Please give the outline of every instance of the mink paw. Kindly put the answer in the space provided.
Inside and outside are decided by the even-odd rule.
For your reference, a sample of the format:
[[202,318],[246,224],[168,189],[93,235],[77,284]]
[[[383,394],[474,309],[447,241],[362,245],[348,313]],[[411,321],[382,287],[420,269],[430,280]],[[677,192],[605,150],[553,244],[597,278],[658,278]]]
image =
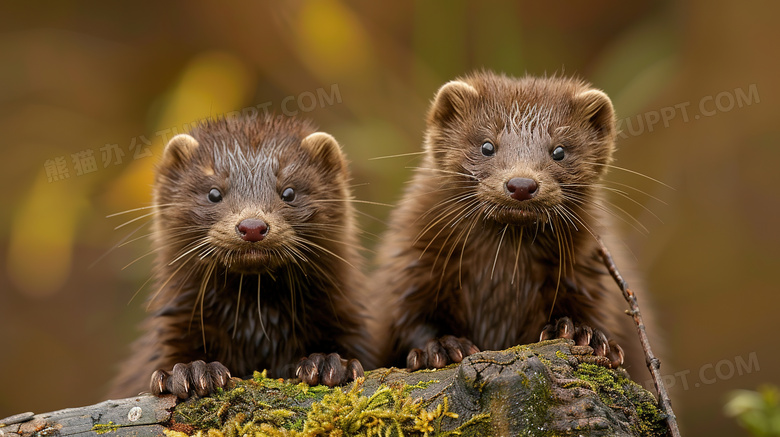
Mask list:
[[585,325],[576,325],[567,317],[563,317],[553,324],[549,324],[544,327],[540,336],[540,341],[558,338],[564,338],[574,340],[575,344],[572,348],[573,355],[581,362],[587,362],[600,365],[609,368],[616,368],[623,364],[624,353],[621,347],[613,340],[609,340],[603,332]]
[[470,340],[463,337],[458,338],[450,335],[447,335],[440,338],[436,338],[428,341],[423,349],[412,349],[407,357],[407,367],[409,371],[415,371],[422,368],[435,369],[442,368],[449,364],[461,362],[464,357],[480,351]]
[[356,359],[345,360],[341,358],[339,354],[335,353],[328,354],[316,353],[300,359],[296,368],[295,375],[305,383],[311,386],[321,384],[331,387],[338,385],[342,385],[364,375],[364,370],[360,362]]
[[186,399],[191,395],[205,396],[213,393],[219,388],[225,388],[231,377],[229,370],[219,362],[207,363],[201,360],[197,360],[190,363],[177,363],[170,372],[161,369],[154,372],[151,379],[151,390],[154,395],[173,394],[182,399]]

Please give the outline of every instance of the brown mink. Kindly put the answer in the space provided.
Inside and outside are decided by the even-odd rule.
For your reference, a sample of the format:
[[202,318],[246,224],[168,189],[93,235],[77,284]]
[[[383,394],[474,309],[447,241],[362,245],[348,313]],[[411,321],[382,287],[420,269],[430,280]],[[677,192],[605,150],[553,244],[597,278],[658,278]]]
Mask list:
[[134,345],[132,356],[124,363],[111,395],[128,396],[150,389],[156,394],[173,393],[183,398],[195,393],[203,395],[225,385],[231,374],[242,377],[266,368],[273,377],[298,377],[310,384],[322,383],[333,386],[363,375],[362,364],[374,365],[375,358],[367,346],[363,317],[365,313],[356,292],[362,281],[346,159],[334,137],[316,130],[312,123],[288,117],[266,115],[203,122],[188,134],[176,135],[166,146],[155,176],[154,191],[153,248],[157,253],[156,288],[151,298],[143,335]]
[[601,180],[612,159],[616,135],[614,110],[606,94],[579,80],[559,77],[515,78],[480,71],[441,86],[428,113],[423,158],[398,207],[391,214],[389,227],[378,250],[378,266],[370,284],[378,296],[376,335],[387,347],[383,356],[385,365],[438,368],[481,349],[498,350],[543,339],[558,337],[572,338],[579,344],[592,346],[600,363],[613,367],[623,362],[635,379],[649,376],[633,322],[623,313],[628,306],[601,261],[595,236],[601,236],[612,248],[611,228],[602,198]]

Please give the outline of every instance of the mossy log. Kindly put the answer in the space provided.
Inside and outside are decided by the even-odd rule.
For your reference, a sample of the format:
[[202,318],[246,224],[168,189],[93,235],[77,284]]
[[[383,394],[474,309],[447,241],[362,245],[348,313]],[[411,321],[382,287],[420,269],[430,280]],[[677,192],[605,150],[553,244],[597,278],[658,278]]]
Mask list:
[[466,358],[461,364],[434,371],[407,372],[399,369],[378,369],[367,373],[365,379],[341,388],[315,387],[269,378],[259,372],[250,380],[236,382],[235,387],[208,397],[178,403],[170,396],[159,398],[144,396],[40,415],[26,415],[0,420],[0,436],[61,436],[107,434],[121,436],[154,436],[181,437],[199,434],[204,437],[330,435],[400,435],[593,436],[666,436],[665,422],[652,395],[626,378],[624,372],[584,363],[572,354],[569,340],[555,340],[498,351],[484,351]]

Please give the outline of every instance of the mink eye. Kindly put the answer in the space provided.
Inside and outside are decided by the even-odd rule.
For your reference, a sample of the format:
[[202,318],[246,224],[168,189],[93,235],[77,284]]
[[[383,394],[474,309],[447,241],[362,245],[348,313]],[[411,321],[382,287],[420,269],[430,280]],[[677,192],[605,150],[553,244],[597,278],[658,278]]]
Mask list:
[[553,160],[558,161],[562,160],[565,156],[565,151],[564,147],[559,145],[553,150],[551,155]]
[[281,195],[281,199],[285,202],[292,202],[295,198],[295,192],[293,188],[289,187],[283,190]]
[[215,203],[222,201],[222,196],[221,192],[217,189],[216,188],[212,188],[209,192],[207,197],[210,202]]
[[493,156],[495,153],[495,147],[491,142],[487,141],[482,144],[481,149],[481,153],[485,156]]

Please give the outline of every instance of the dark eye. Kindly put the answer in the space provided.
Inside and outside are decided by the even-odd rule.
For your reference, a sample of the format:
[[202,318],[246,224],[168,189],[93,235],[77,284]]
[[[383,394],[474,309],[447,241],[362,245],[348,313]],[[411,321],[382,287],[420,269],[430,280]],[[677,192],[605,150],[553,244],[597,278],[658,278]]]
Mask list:
[[221,201],[222,200],[222,196],[221,192],[217,189],[216,188],[212,188],[209,192],[207,197],[209,201],[213,203],[217,203]]
[[552,159],[556,161],[559,161],[565,158],[565,150],[563,146],[557,146],[552,152]]
[[494,145],[490,142],[484,142],[481,147],[481,153],[485,156],[493,156],[495,153],[495,149]]
[[292,202],[295,198],[295,192],[293,188],[289,187],[284,189],[281,195],[281,199],[286,202]]

